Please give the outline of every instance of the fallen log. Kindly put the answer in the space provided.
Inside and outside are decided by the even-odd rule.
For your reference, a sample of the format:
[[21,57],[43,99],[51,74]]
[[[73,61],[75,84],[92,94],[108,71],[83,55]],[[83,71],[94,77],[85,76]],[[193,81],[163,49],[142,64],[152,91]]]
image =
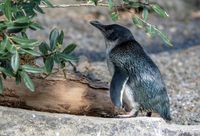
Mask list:
[[44,111],[51,112],[62,113],[66,113],[78,115],[104,116],[110,116],[114,115],[114,107],[110,100],[109,95],[107,84],[97,81],[92,81],[80,76],[76,76],[67,74],[68,80],[61,77],[54,75],[46,79],[42,79],[37,77],[31,77],[35,85],[36,91],[31,93],[23,84],[16,85],[14,79],[9,78],[3,81],[4,85],[4,91],[2,95],[0,95],[0,105],[5,106],[21,108],[32,110]]

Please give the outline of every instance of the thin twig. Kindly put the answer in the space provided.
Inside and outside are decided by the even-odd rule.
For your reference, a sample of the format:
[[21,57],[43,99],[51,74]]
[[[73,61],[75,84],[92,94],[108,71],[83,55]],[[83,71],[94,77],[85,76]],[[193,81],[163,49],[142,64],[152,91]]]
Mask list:
[[[82,3],[80,4],[65,4],[53,5],[54,8],[61,8],[76,7],[93,7],[97,6],[91,3]],[[130,8],[133,6],[129,5],[131,4],[125,3],[120,5],[116,5],[113,7],[118,8],[120,9],[121,8],[127,7],[125,8]],[[146,6],[147,7],[151,5],[151,3],[136,2],[134,2],[132,3],[139,4],[142,6]],[[103,7],[109,7],[109,4],[107,3],[98,3],[97,7],[98,6]],[[40,5],[41,8],[50,8],[49,6],[45,5]]]
[[[61,8],[74,7],[94,7],[97,5],[85,3],[83,4],[65,4],[53,5],[54,8]],[[109,7],[109,5],[105,3],[100,3],[96,6],[107,7]],[[49,6],[45,5],[40,5],[41,8],[49,8]]]
[[73,67],[73,70],[76,74],[78,72],[76,66],[70,61],[67,62]]

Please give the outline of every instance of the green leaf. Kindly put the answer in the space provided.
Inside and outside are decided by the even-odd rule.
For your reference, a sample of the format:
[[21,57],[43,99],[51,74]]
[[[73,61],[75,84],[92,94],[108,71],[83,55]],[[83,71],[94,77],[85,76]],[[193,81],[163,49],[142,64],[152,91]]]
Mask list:
[[158,29],[156,29],[157,33],[167,45],[172,46],[173,46],[173,45],[170,40],[169,37]]
[[44,3],[50,7],[50,8],[54,8],[54,6],[48,1],[50,0],[43,0],[43,4]]
[[50,34],[49,41],[50,39],[50,49],[52,52],[55,48],[58,40],[59,32],[57,29],[53,29]]
[[5,0],[4,7],[4,13],[6,17],[10,22],[12,18],[11,5],[11,0]]
[[9,69],[3,68],[5,67],[0,67],[0,71],[6,75],[11,77],[15,76],[14,73],[11,73],[13,72]]
[[48,49],[48,44],[46,42],[42,42],[39,46],[40,53],[41,52],[43,55],[47,55],[48,53],[49,47]]
[[147,21],[148,17],[148,15],[149,13],[147,8],[144,8],[142,14],[143,19],[146,21]]
[[49,74],[52,72],[54,64],[54,60],[52,56],[48,56],[50,57],[47,57],[46,61],[45,59],[45,64],[46,72]]
[[11,44],[9,40],[9,37],[6,35],[5,39],[1,42],[3,42],[2,45],[3,43],[5,47],[6,45],[6,49],[11,53],[15,53],[16,51],[16,47],[15,49],[14,45]]
[[24,24],[25,23],[26,24],[30,22],[30,19],[28,17],[24,16],[19,18],[18,18],[14,21],[15,23]]
[[133,18],[133,22],[137,27],[142,28],[144,24],[143,23],[139,17],[138,16],[134,16]]
[[31,66],[31,65],[26,64],[22,66],[22,69],[27,72],[30,73],[36,73],[34,74],[43,73],[44,72],[44,68],[36,67]]
[[12,55],[11,60],[11,66],[14,71],[17,72],[17,71],[19,67],[19,56],[18,51],[14,51],[16,52]]
[[16,47],[15,49],[14,45],[10,44],[10,42],[8,42],[6,47],[9,52],[11,53],[15,53],[16,51]]
[[40,30],[45,29],[38,23],[31,23],[29,27],[30,29],[35,30],[42,29]]
[[68,55],[61,53],[60,55],[59,53],[59,58],[60,58],[66,61],[78,61],[78,58],[74,56],[70,55]]
[[119,16],[120,15],[116,12],[112,12],[111,15],[112,20],[114,21],[118,20]]
[[33,92],[35,91],[35,89],[34,85],[32,81],[26,72],[22,71],[19,71],[19,73],[22,78],[24,82],[24,83],[29,90]]
[[59,54],[58,53],[54,55],[54,59],[55,63],[60,64],[61,62],[60,57],[59,59]]
[[12,40],[20,45],[24,48],[26,47],[27,48],[39,45],[41,43],[39,41],[31,39],[29,39],[22,37],[14,36],[13,35]]
[[3,39],[4,40],[0,42],[0,50],[2,50],[2,51],[6,48],[9,43],[10,45],[8,37],[6,37]]
[[89,0],[92,1],[97,7],[98,3],[98,0]]
[[64,54],[68,54],[72,52],[73,50],[74,52],[74,49],[78,46],[76,44],[72,43],[68,45],[63,51]]
[[5,23],[4,25],[3,21],[1,24],[0,22],[0,31],[5,30],[7,27]]
[[113,0],[108,0],[109,9],[112,10],[113,6]]
[[17,72],[15,77],[15,81],[18,86],[21,82],[21,77],[19,73],[20,72]]
[[3,92],[3,84],[1,76],[0,77],[0,94],[4,93]]
[[9,34],[14,33],[18,33],[24,30],[25,27],[23,26],[8,26],[7,29],[7,31]]
[[38,52],[34,50],[24,49],[21,48],[20,51],[23,52],[24,52],[31,55],[36,56],[40,56],[42,55]]
[[148,25],[146,28],[146,33],[147,33],[151,36],[153,36],[154,35],[156,31],[154,27],[152,25]]
[[43,14],[45,13],[42,8],[39,7],[39,5],[37,5],[34,7],[34,11],[35,10],[40,13]]
[[58,43],[62,45],[63,44],[64,34],[63,30],[62,30],[59,35],[58,39]]
[[128,5],[129,5],[133,8],[137,8],[141,7],[141,4],[138,2],[132,1],[128,1]]
[[154,4],[153,3],[152,8],[156,13],[162,17],[169,17],[169,16],[166,11],[161,8],[158,4]]

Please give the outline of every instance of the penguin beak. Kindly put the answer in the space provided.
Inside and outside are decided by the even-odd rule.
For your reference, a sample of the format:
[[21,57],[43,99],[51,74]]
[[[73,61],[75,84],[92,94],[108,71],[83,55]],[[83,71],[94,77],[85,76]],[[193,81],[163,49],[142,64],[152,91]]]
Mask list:
[[94,26],[100,30],[101,32],[105,33],[106,31],[105,30],[105,26],[107,25],[104,25],[98,21],[90,21],[90,24]]

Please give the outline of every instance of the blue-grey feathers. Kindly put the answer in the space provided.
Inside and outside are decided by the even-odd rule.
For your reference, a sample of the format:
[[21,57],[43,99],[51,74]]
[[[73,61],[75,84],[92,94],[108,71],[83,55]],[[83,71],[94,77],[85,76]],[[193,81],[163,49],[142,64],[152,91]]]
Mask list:
[[135,40],[130,30],[124,27],[117,24],[104,25],[97,21],[92,21],[91,24],[100,30],[103,34],[106,41],[107,53],[107,58],[114,68],[114,74],[111,82],[110,93],[111,99],[115,106],[120,107],[123,105],[122,101],[122,97],[125,85],[127,85],[132,92],[129,94],[133,97],[133,100],[138,103],[140,108],[146,111],[155,111],[159,113],[165,120],[170,120],[170,109],[169,100],[165,86],[158,68],[148,55],[144,51],[140,44]]
[[144,111],[154,111],[160,113],[161,117],[165,119],[170,120],[170,109],[169,100],[166,89],[159,70],[158,68],[150,58],[151,57],[147,56],[142,47],[134,40],[133,40],[128,41],[117,45],[111,51],[109,55],[110,59],[114,65],[121,69],[123,69],[124,74],[127,74],[129,77],[127,84],[133,91],[133,94],[134,100],[140,104],[141,109],[144,109]]
[[128,79],[128,75],[117,67],[115,67],[114,75],[113,75],[110,87],[110,96],[113,103],[116,107],[121,108],[122,106],[122,100],[124,89],[125,86]]

